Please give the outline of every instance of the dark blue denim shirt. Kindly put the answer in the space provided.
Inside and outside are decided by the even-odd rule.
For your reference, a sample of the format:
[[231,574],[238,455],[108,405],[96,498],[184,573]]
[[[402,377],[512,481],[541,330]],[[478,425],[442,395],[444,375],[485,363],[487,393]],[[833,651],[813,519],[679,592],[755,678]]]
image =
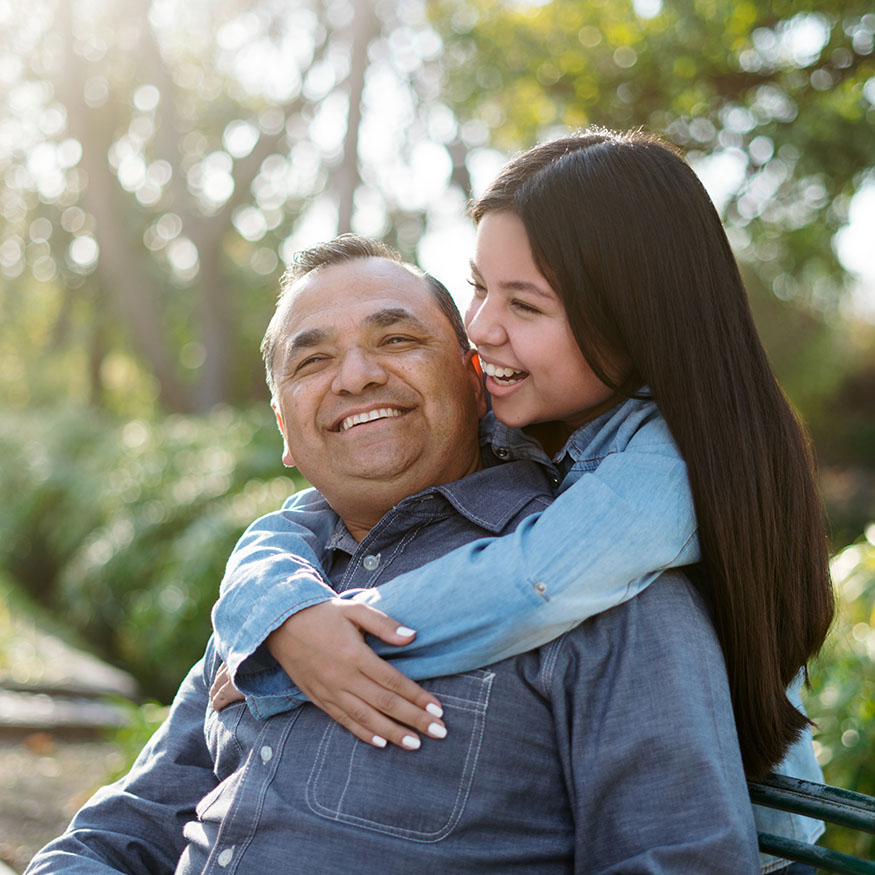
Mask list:
[[[722,656],[704,606],[683,576],[669,571],[634,599],[602,613],[545,646],[482,668],[424,682],[442,701],[449,735],[442,741],[425,738],[416,752],[363,745],[310,703],[261,721],[241,702],[216,713],[208,708],[208,690],[220,663],[212,644],[181,686],[170,715],[125,778],[99,792],[76,816],[68,832],[37,855],[27,873],[316,873],[570,873],[757,873],[756,838],[733,723]],[[402,500],[358,545],[341,525],[331,540],[330,576],[336,589],[374,586],[460,544],[509,530],[550,501],[549,479],[537,465],[517,461]]]

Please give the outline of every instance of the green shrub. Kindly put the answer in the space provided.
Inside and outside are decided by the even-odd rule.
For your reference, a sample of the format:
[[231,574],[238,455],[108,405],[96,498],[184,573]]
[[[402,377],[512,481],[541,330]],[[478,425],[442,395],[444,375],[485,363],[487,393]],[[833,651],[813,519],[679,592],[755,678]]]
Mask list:
[[256,517],[279,506],[286,497],[305,483],[282,475],[280,438],[266,405],[265,409],[237,412],[225,408],[203,418],[174,416],[158,422],[134,421],[120,423],[75,409],[34,412],[4,417],[0,424],[0,457],[4,458],[0,487],[7,498],[0,510],[0,566],[34,601],[65,620],[100,655],[134,673],[148,695],[167,702],[190,665],[201,655],[210,630],[209,615],[228,554],[244,528]]
[[[805,698],[809,714],[816,723],[815,748],[828,783],[870,795],[875,795],[875,629],[875,524],[869,526],[865,537],[836,554],[831,564],[838,604],[837,617],[825,648],[811,672],[812,689]],[[875,859],[875,836],[858,834],[831,826],[823,843],[829,847],[869,859]]]

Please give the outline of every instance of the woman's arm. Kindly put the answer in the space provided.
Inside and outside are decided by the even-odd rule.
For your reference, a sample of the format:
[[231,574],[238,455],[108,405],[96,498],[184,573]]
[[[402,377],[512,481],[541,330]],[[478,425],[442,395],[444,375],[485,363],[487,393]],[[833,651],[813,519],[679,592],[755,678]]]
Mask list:
[[212,617],[217,651],[228,666],[235,684],[243,691],[255,695],[268,695],[283,691],[303,702],[300,692],[288,688],[287,684],[278,685],[271,675],[276,666],[264,646],[267,636],[289,617],[306,608],[336,598],[336,594],[327,582],[321,565],[324,547],[335,527],[337,516],[315,490],[307,490],[289,497],[281,510],[259,518],[242,535],[228,561]]
[[407,644],[415,633],[370,606],[341,600],[326,581],[320,563],[324,545],[333,531],[338,518],[314,489],[293,495],[280,511],[262,517],[247,529],[230,557],[213,614],[216,649],[228,667],[210,693],[216,711],[238,698],[237,691],[247,696],[250,709],[262,719],[311,701],[365,742],[380,747],[390,742],[409,750],[410,728],[440,738],[443,727],[439,701],[373,652],[363,639],[366,633],[393,646]]
[[514,532],[501,538],[481,539],[374,589],[355,592],[354,599],[382,610],[418,632],[415,640],[394,655],[376,641],[374,647],[407,675],[416,679],[468,670],[543,645],[584,620],[635,596],[665,570],[699,561],[696,523],[686,470],[662,418],[655,418],[641,426],[623,451],[607,455],[594,470],[584,473],[543,512],[526,518]]

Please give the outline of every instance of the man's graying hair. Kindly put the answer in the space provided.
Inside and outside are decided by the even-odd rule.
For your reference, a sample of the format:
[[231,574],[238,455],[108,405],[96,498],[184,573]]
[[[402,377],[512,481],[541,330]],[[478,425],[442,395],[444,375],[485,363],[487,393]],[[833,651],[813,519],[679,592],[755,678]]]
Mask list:
[[403,261],[399,252],[381,241],[352,234],[345,234],[326,242],[320,243],[296,253],[293,261],[280,280],[280,292],[275,313],[270,322],[261,345],[261,349],[266,369],[267,382],[273,396],[275,389],[273,362],[282,331],[284,320],[280,315],[283,302],[287,298],[296,282],[306,275],[325,267],[341,264],[359,259],[381,258],[398,264],[413,275],[424,280],[440,310],[451,324],[462,352],[468,352],[470,345],[459,310],[445,286],[434,277],[416,266]]

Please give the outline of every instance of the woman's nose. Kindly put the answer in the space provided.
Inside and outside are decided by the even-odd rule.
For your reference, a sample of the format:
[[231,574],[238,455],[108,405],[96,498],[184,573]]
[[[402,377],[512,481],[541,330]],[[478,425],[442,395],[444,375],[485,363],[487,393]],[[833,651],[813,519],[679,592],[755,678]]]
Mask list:
[[506,341],[506,333],[500,318],[500,314],[496,312],[496,306],[487,294],[486,298],[473,298],[466,313],[466,327],[470,340],[477,346],[497,346]]

